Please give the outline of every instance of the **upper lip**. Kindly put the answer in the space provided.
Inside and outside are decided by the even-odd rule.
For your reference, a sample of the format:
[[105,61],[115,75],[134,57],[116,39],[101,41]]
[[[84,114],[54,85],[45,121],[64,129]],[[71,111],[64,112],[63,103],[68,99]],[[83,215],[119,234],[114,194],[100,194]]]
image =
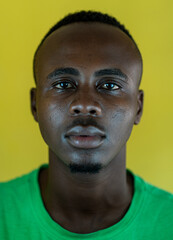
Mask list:
[[96,136],[105,137],[105,133],[101,130],[93,126],[89,126],[85,127],[81,126],[77,126],[73,127],[69,130],[66,132],[65,137],[74,136]]

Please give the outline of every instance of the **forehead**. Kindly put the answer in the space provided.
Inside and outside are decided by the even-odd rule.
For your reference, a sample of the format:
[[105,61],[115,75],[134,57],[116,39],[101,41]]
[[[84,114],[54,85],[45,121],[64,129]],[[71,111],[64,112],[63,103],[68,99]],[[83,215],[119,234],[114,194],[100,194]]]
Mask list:
[[90,74],[94,71],[101,69],[112,67],[115,67],[120,69],[127,74],[129,78],[140,79],[142,65],[141,58],[140,54],[137,48],[133,42],[126,34],[116,27],[107,24],[99,23],[74,23],[62,27],[58,29],[48,36],[40,48],[37,55],[36,66],[36,71],[37,79],[44,79],[46,74],[48,74],[56,68],[63,67],[73,67],[77,68],[85,73]]

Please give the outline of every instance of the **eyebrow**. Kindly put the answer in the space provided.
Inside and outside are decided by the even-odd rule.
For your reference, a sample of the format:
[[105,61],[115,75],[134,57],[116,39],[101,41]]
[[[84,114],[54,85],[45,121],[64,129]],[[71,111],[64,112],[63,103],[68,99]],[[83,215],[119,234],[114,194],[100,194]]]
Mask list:
[[118,76],[125,80],[127,79],[127,77],[121,70],[116,68],[111,68],[113,69],[103,69],[96,72],[95,72],[94,76],[97,77],[99,77],[105,75],[113,75]]
[[[67,68],[62,68],[56,69],[47,76],[47,78],[51,80],[52,79],[58,78],[57,77],[62,75],[67,74],[75,76],[80,76],[80,72],[77,69],[69,67]],[[94,75],[96,77],[100,77],[106,75],[114,75],[119,77],[123,79],[124,80],[128,79],[127,78],[127,76],[119,69],[115,68],[112,68],[108,69],[102,69],[95,72]]]
[[74,68],[69,68],[69,67],[67,68],[62,68],[56,69],[47,76],[48,79],[54,79],[58,77],[59,76],[66,74],[77,76],[81,75],[80,74],[78,70]]

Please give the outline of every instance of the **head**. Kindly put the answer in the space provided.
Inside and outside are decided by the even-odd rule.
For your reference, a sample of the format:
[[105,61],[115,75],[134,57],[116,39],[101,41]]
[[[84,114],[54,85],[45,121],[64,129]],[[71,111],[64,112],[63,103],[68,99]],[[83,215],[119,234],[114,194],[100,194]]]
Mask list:
[[31,88],[31,108],[34,119],[38,122],[43,139],[47,144],[51,152],[56,156],[57,160],[62,162],[66,166],[73,172],[95,173],[108,166],[111,161],[116,161],[117,158],[125,148],[134,124],[138,124],[142,115],[143,101],[143,91],[138,89],[142,75],[142,58],[139,50],[135,42],[127,30],[116,19],[104,14],[96,12],[81,12],[69,15],[53,26],[43,39],[37,49],[34,58],[34,77],[36,84],[36,88]]

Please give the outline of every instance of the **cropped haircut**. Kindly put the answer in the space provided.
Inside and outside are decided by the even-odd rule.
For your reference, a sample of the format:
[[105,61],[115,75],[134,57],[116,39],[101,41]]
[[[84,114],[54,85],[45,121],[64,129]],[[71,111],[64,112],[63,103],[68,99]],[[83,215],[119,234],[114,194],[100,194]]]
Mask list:
[[[107,14],[104,14],[100,12],[94,11],[78,11],[80,12],[71,13],[66,16],[55,24],[47,33],[43,38],[37,48],[34,55],[33,62],[33,73],[35,82],[37,85],[36,72],[36,57],[39,50],[43,43],[51,33],[52,33],[61,27],[72,23],[81,22],[88,22],[86,23],[93,22],[97,22],[106,24],[114,26],[118,28],[122,31],[132,40],[136,47],[140,55],[141,55],[137,45],[133,38],[129,32],[125,27],[124,25],[120,23],[117,19]],[[142,60],[142,55],[141,58]]]

